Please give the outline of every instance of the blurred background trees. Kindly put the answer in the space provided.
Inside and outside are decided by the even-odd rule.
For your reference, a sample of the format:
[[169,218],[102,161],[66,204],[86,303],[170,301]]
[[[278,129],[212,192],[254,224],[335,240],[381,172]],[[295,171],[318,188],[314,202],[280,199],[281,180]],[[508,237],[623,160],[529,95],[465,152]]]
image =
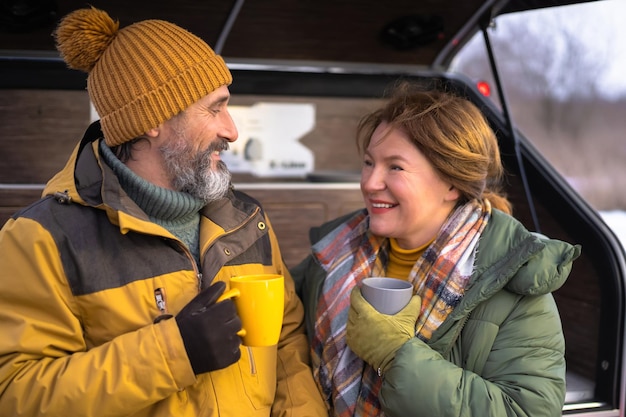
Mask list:
[[[618,65],[626,65],[626,57],[618,48],[620,39],[617,18],[623,10],[626,2],[604,1],[586,5],[580,5],[521,13],[511,16],[501,16],[488,31],[508,105],[515,125],[546,157],[565,177],[576,190],[597,210],[626,210],[626,179],[624,161],[626,157],[626,85],[608,81]],[[453,69],[477,81],[485,81],[495,88],[493,75],[487,65],[485,44],[481,34],[477,34],[455,61]],[[490,97],[499,105],[495,90]],[[607,8],[598,12],[598,5],[605,3]]]

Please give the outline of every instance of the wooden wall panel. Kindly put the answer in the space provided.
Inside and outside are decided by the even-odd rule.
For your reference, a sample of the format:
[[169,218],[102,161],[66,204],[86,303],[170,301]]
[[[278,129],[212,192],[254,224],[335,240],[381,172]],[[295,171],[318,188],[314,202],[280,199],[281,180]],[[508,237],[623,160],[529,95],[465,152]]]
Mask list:
[[52,90],[1,90],[0,95],[0,183],[37,184],[44,183],[63,167],[74,146],[79,142],[89,122],[89,100],[85,91]]

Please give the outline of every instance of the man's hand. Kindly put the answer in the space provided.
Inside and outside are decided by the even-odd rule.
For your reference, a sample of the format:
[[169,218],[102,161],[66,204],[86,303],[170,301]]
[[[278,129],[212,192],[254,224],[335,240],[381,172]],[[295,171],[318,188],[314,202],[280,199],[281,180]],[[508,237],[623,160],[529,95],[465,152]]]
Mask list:
[[225,283],[217,282],[201,292],[185,306],[175,318],[183,340],[188,357],[195,374],[200,374],[224,368],[238,361],[241,355],[240,348],[241,340],[237,333],[243,327],[236,311],[235,305],[231,299],[216,302],[225,289]]

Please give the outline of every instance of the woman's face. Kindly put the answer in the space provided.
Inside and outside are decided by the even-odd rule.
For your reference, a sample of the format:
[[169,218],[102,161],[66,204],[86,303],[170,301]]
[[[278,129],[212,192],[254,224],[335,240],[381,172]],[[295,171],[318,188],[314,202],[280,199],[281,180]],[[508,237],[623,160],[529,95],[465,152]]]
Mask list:
[[374,131],[369,145],[364,153],[361,177],[361,189],[367,209],[370,215],[370,229],[376,235],[395,238],[400,246],[405,249],[414,249],[433,239],[454,207],[459,197],[459,192],[449,183],[442,180],[430,162],[411,142],[405,133],[383,122]]

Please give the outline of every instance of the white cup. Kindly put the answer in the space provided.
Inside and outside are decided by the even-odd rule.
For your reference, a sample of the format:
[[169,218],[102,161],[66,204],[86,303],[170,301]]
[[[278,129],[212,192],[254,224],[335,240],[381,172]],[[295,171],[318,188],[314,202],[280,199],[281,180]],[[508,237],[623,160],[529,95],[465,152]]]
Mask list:
[[361,285],[361,292],[364,298],[378,311],[384,314],[393,315],[403,309],[409,302],[413,294],[413,286],[410,282],[400,279],[384,277],[370,277],[362,280]]

